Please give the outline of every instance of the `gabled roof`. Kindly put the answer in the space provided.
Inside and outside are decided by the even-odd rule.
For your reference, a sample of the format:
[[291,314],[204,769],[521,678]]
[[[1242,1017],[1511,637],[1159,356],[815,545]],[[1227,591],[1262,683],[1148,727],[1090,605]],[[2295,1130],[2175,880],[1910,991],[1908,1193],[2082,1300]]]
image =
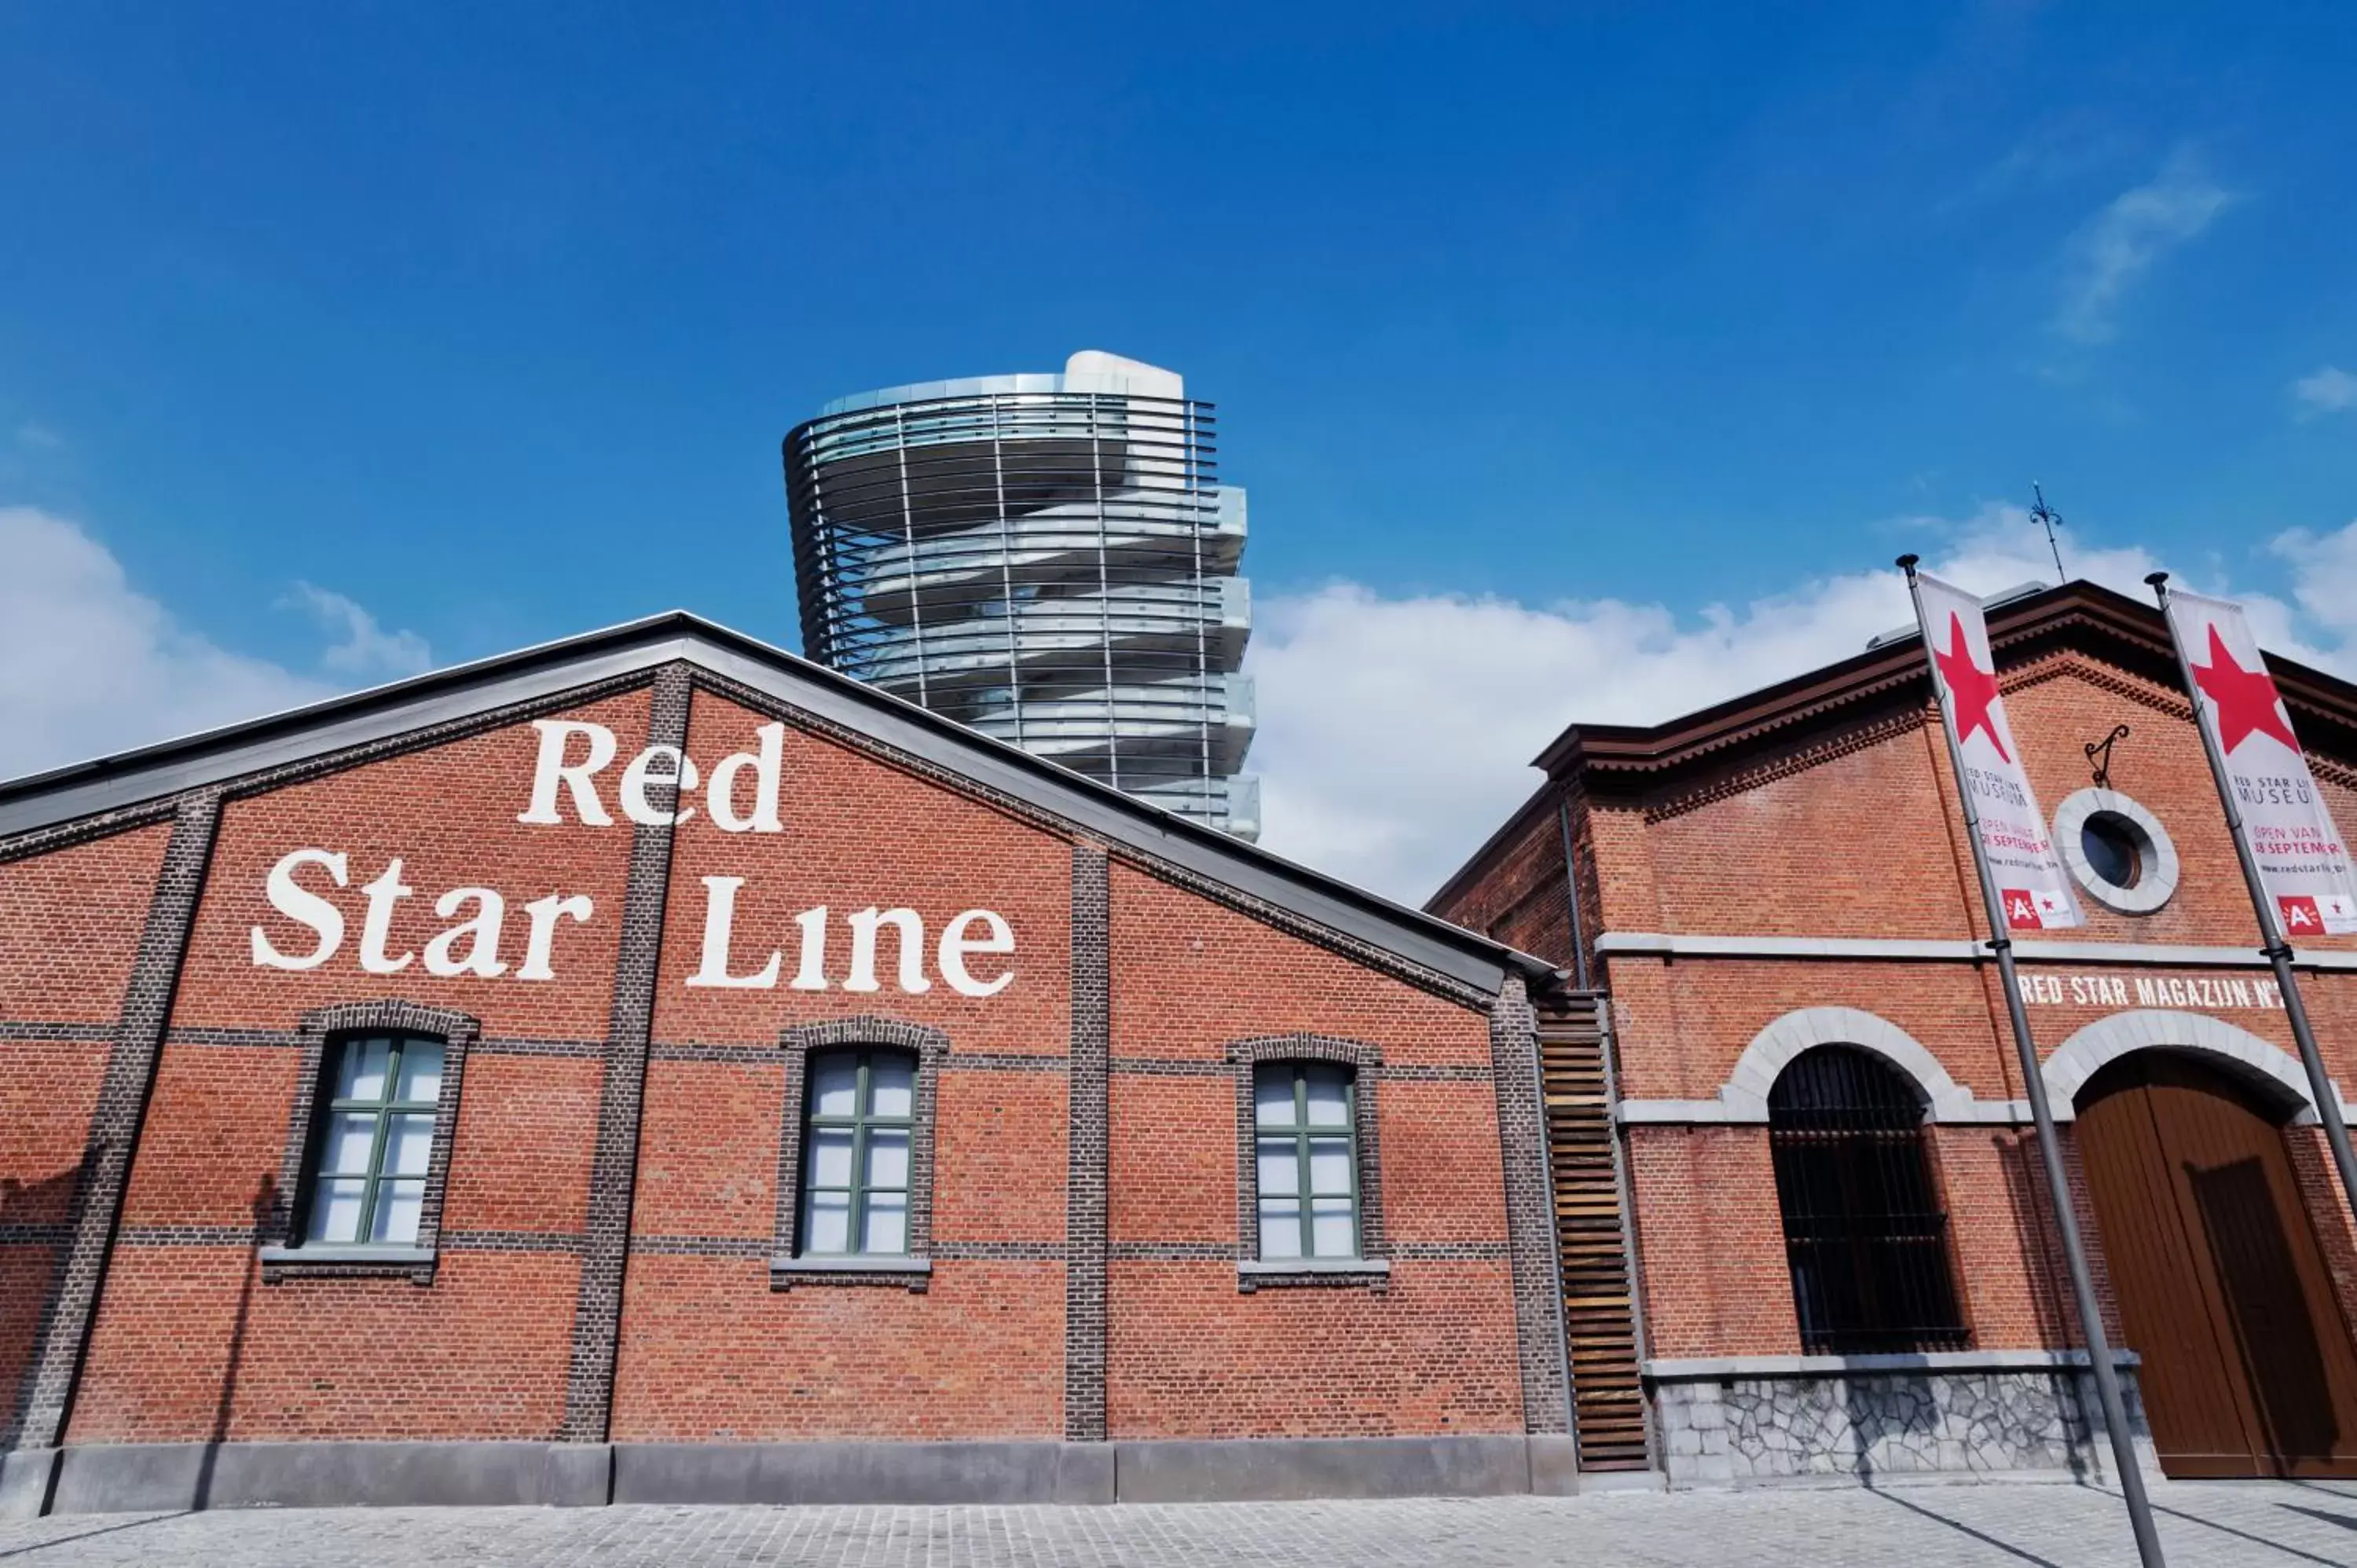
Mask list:
[[1486,993],[1495,993],[1508,971],[1551,978],[1555,967],[1151,805],[806,660],[683,611],[675,611],[311,704],[286,712],[0,783],[0,841],[408,733],[683,660],[1023,801],[1113,845],[1128,847]]
[[[1568,785],[1597,795],[1648,790],[1739,761],[1745,751],[1788,747],[1816,734],[1857,725],[1878,708],[1930,703],[1929,671],[1919,632],[1910,631],[1855,655],[1655,726],[1572,724],[1533,761],[1550,778],[1432,897],[1437,906],[1473,877]],[[1993,656],[2000,668],[2016,667],[2061,648],[2074,648],[2176,691],[2182,688],[2181,674],[2158,607],[2083,580],[1990,604],[1986,611]],[[2266,660],[2305,746],[2312,752],[2357,763],[2357,684],[2270,652]]]
[[[1656,781],[1756,743],[1848,722],[1857,708],[1878,701],[1929,702],[1928,667],[1916,632],[1836,662],[1655,726],[1572,725],[1534,761],[1557,780],[1583,774],[1589,788],[1609,788],[1609,778]],[[2075,648],[2172,688],[2181,687],[2180,673],[2158,607],[2086,581],[2075,581],[1992,607],[1986,612],[1992,651],[2000,667],[2016,666],[2063,646]],[[2357,684],[2269,653],[2266,662],[2309,748],[2357,761]]]

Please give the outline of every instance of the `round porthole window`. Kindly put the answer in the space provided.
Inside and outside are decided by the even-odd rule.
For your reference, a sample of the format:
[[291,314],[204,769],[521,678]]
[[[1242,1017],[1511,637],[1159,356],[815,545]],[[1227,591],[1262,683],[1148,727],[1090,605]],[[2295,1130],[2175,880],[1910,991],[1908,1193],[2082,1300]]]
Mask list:
[[2089,818],[2081,830],[2081,850],[2096,879],[2117,889],[2131,890],[2138,884],[2147,848],[2145,837],[2130,820],[2115,812],[2098,812]]
[[2103,906],[2125,914],[2146,914],[2162,908],[2176,888],[2179,869],[2175,849],[2159,821],[2139,803],[2115,790],[2087,788],[2068,797],[2055,811],[2054,841],[2062,859],[2084,891]]

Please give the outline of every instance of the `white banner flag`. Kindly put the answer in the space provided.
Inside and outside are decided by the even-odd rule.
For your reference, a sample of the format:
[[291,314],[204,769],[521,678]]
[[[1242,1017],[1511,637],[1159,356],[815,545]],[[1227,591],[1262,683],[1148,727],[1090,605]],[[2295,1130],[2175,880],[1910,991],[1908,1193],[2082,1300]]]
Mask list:
[[2318,789],[2240,605],[2174,591],[2168,597],[2168,618],[2172,636],[2191,673],[2198,717],[2221,754],[2248,847],[2285,936],[2291,939],[2357,931],[2357,883],[2347,847]]
[[2065,870],[2051,843],[2046,822],[2024,771],[1996,682],[1981,603],[1977,597],[1930,576],[1916,578],[1920,618],[1942,700],[1943,716],[1963,761],[1962,788],[1969,790],[1977,817],[1981,852],[1997,889],[2007,926],[2015,930],[2075,927],[2084,923]]

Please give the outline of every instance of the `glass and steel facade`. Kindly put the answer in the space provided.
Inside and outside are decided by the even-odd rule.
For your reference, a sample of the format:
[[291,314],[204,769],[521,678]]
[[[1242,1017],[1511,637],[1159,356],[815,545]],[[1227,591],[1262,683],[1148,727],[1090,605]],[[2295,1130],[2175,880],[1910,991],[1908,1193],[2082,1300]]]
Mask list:
[[1238,571],[1246,532],[1244,494],[1218,482],[1212,405],[1187,398],[1178,374],[1092,350],[1072,356],[1064,371],[916,384],[838,400],[786,437],[784,456],[804,650],[809,657],[1147,800],[1246,838],[1258,836],[1257,780],[1239,774],[1254,726],[1250,681],[1238,672],[1251,626],[1247,585]]

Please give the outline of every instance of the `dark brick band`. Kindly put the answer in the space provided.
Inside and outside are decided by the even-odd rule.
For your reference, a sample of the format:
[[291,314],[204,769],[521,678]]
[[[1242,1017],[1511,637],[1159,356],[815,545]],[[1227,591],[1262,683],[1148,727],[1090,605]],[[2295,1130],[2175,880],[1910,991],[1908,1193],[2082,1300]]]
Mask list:
[[931,1256],[947,1261],[978,1262],[1007,1261],[1021,1262],[1068,1260],[1068,1249],[1061,1240],[1006,1240],[935,1241]]
[[[672,824],[635,825],[624,905],[594,1152],[561,1440],[601,1444],[608,1436],[650,1040],[673,836]],[[653,682],[649,743],[684,748],[693,686],[687,664],[664,665]],[[650,789],[650,804],[666,815],[676,804],[676,784]]]
[[260,1027],[179,1026],[172,1028],[167,1035],[167,1045],[178,1047],[225,1047],[267,1048],[296,1048],[303,1043],[299,1030]]
[[[651,1047],[651,1058],[656,1060],[703,1061],[772,1067],[779,1065],[778,1048],[773,1046],[716,1043],[655,1041]],[[1061,1054],[1017,1052],[952,1052],[940,1065],[949,1070],[1033,1072],[1060,1076],[1067,1071],[1068,1058]]]
[[[580,1251],[583,1239],[575,1233],[484,1230],[445,1230],[440,1234],[439,1250],[446,1252],[535,1253],[571,1254]],[[777,1255],[772,1241],[762,1238],[710,1235],[639,1234],[630,1239],[632,1254],[768,1259]],[[1069,1251],[1064,1241],[1050,1240],[935,1240],[925,1254],[930,1260],[952,1262],[1052,1262],[1068,1260]],[[123,1247],[249,1247],[262,1238],[257,1227],[189,1225],[125,1228],[117,1238]],[[1132,1240],[1108,1242],[1108,1259],[1129,1262],[1200,1262],[1234,1265],[1235,1247],[1225,1241]],[[1386,1247],[1390,1259],[1411,1262],[1506,1261],[1511,1256],[1510,1245],[1501,1241],[1393,1241]]]
[[772,1242],[763,1238],[721,1237],[644,1234],[632,1237],[630,1249],[632,1253],[662,1256],[688,1256],[758,1260],[766,1260],[773,1254]]
[[439,1237],[439,1247],[443,1251],[458,1252],[578,1254],[584,1239],[576,1233],[510,1230],[475,1229],[471,1230],[443,1230]]
[[44,1043],[111,1042],[118,1026],[113,1023],[20,1020],[0,1020],[0,1040]]
[[27,1449],[54,1446],[64,1434],[96,1306],[194,916],[218,827],[221,798],[210,791],[183,797],[178,807],[118,1016],[72,1201],[70,1240],[38,1319],[28,1377],[20,1390],[12,1443]]
[[1038,1054],[1020,1052],[954,1052],[942,1063],[946,1069],[998,1072],[1034,1072],[1060,1077],[1068,1072],[1071,1061],[1064,1055]]
[[[1231,1059],[1210,1058],[1156,1058],[1122,1056],[1111,1059],[1111,1072],[1122,1076],[1229,1079],[1235,1069]],[[1364,1079],[1392,1082],[1444,1082],[1491,1083],[1494,1073],[1489,1065],[1428,1064],[1397,1065],[1375,1063],[1360,1067]]]
[[1110,954],[1110,879],[1107,855],[1098,845],[1076,844],[1071,858],[1067,1211],[1066,1215],[1065,1435],[1069,1442],[1103,1442],[1106,1436],[1107,1249],[1109,1162]]
[[1507,1228],[1526,1431],[1535,1434],[1559,1435],[1570,1432],[1570,1390],[1547,1148],[1545,1143],[1535,1017],[1520,978],[1509,974],[1491,1014],[1492,1065],[1504,1174]]
[[650,1046],[650,1057],[654,1060],[721,1062],[774,1068],[780,1064],[775,1046],[734,1044],[675,1043],[658,1041]]
[[264,1235],[264,1225],[258,1222],[242,1225],[174,1224],[123,1226],[116,1234],[116,1249],[135,1248],[209,1247],[252,1248]]
[[[249,1027],[184,1026],[171,1027],[167,1036],[167,1046],[298,1048],[305,1044],[303,1030]],[[606,1048],[602,1041],[490,1036],[475,1038],[470,1049],[476,1055],[587,1058],[602,1058]],[[6,1032],[10,1026],[0,1024],[0,1038],[11,1037]]]
[[[212,1247],[251,1247],[269,1240],[269,1221],[245,1225],[178,1224],[121,1227],[116,1237],[118,1248]],[[443,1252],[543,1253],[575,1254],[580,1251],[581,1238],[576,1233],[500,1230],[440,1230],[432,1249]],[[290,1263],[274,1265],[281,1279],[302,1277]],[[5,1228],[0,1228],[0,1240],[5,1240]]]
[[490,1056],[569,1058],[597,1058],[604,1054],[603,1042],[545,1038],[494,1037],[479,1039],[474,1048],[477,1054]]
[[1512,1246],[1502,1241],[1394,1241],[1391,1249],[1391,1257],[1405,1261],[1508,1261],[1512,1255]]
[[1119,1240],[1110,1243],[1110,1254],[1115,1261],[1135,1262],[1208,1262],[1233,1265],[1236,1260],[1236,1247],[1227,1241],[1180,1241]]

